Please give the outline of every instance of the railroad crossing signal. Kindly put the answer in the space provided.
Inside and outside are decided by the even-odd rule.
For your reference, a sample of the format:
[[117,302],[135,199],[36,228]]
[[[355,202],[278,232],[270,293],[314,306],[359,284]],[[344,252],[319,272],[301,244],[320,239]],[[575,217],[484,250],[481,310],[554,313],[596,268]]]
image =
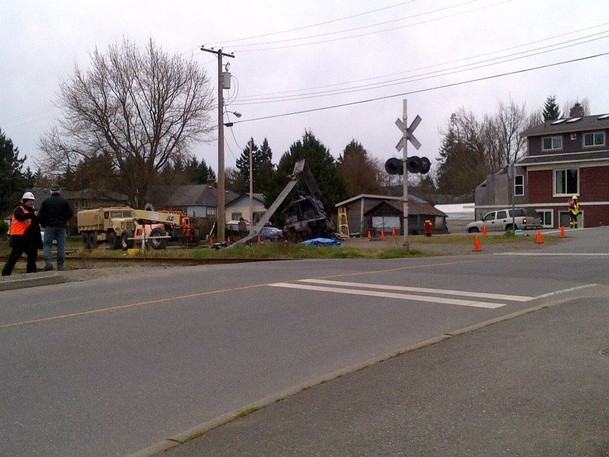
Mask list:
[[413,133],[420,123],[423,120],[417,115],[414,120],[409,127],[400,119],[398,118],[395,123],[398,128],[403,132],[403,136],[400,140],[396,146],[396,150],[400,151],[406,147],[406,141],[409,140],[417,150],[421,147],[421,144],[414,135]]
[[[426,157],[413,156],[406,159],[406,169],[411,173],[416,173],[425,174],[429,172],[431,164],[430,160]],[[402,175],[404,171],[403,161],[396,158],[389,158],[385,164],[385,169],[387,173],[393,175],[393,174]]]

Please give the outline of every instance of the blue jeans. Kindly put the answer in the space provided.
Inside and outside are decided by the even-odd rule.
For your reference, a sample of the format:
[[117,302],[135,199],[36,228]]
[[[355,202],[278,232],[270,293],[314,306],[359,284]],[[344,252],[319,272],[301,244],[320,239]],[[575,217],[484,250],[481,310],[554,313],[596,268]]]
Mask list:
[[62,227],[52,227],[46,226],[44,230],[43,250],[45,265],[52,265],[53,258],[52,253],[52,246],[54,240],[57,244],[57,268],[62,270],[65,262],[66,229]]

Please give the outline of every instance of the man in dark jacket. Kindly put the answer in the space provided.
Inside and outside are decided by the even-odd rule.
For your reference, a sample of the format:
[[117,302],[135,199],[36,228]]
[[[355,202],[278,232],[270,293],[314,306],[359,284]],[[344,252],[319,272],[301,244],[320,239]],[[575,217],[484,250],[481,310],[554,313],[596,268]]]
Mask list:
[[7,261],[2,270],[2,276],[10,276],[15,265],[24,252],[27,256],[27,260],[26,273],[33,273],[37,272],[36,262],[38,254],[37,250],[43,247],[38,219],[39,213],[34,207],[35,198],[32,192],[25,192],[22,198],[22,205],[16,207],[11,216],[10,239],[10,247],[12,248]]
[[65,262],[65,246],[67,234],[67,221],[74,216],[74,212],[69,202],[60,195],[60,187],[56,184],[51,185],[51,196],[44,200],[40,208],[40,223],[44,230],[44,236],[43,249],[45,264],[44,271],[54,270],[53,264],[52,247],[54,240],[57,245],[57,270],[63,270]]

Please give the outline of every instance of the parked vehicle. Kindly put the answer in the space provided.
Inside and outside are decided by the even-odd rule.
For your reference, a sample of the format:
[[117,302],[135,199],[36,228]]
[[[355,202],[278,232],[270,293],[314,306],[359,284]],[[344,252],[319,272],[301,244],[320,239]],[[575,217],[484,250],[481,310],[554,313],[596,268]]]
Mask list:
[[535,210],[528,208],[518,208],[514,209],[503,209],[489,212],[480,220],[469,223],[466,227],[467,233],[475,233],[482,232],[484,227],[490,232],[513,230],[524,230],[539,229],[543,228],[541,217]]
[[268,241],[272,242],[281,241],[284,239],[284,234],[282,230],[276,227],[269,226],[265,226],[261,228],[259,233],[260,239],[264,241]]
[[154,249],[162,249],[166,247],[166,236],[165,224],[179,224],[179,216],[168,212],[156,212],[144,210],[136,210],[129,207],[109,207],[78,211],[77,216],[78,230],[82,237],[86,249],[93,249],[100,243],[107,242],[112,250],[120,248],[124,250],[134,247],[136,242],[141,241],[143,235],[147,238],[150,246]]

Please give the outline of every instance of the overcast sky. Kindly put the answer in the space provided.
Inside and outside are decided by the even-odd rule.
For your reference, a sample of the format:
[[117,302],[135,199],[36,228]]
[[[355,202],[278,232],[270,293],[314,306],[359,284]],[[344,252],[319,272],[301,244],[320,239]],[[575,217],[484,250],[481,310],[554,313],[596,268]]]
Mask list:
[[[414,134],[423,146],[418,152],[409,144],[409,155],[428,156],[434,164],[450,114],[462,107],[480,116],[496,113],[498,102],[511,99],[529,112],[541,109],[548,95],[556,95],[559,105],[587,99],[592,114],[609,113],[609,8],[606,0],[413,0],[297,0],[242,1],[146,0],[0,0],[0,128],[33,166],[32,158],[39,157],[38,139],[51,128],[60,112],[54,105],[60,81],[73,75],[74,63],[87,69],[92,49],[104,50],[123,36],[143,46],[150,37],[166,51],[194,59],[208,72],[215,88],[217,83],[217,57],[200,49],[203,44],[236,55],[225,59],[233,76],[233,89],[224,92],[228,110],[243,113],[239,120],[231,116],[223,121],[241,121],[226,131],[225,165],[232,167],[251,136],[258,145],[267,137],[276,162],[309,129],[337,158],[352,139],[358,140],[371,155],[383,160],[399,155],[395,148],[402,135],[394,123],[403,113],[403,99],[408,100],[408,125],[418,115],[423,119]],[[212,136],[207,143],[195,145],[191,151],[217,171],[217,140]]]

